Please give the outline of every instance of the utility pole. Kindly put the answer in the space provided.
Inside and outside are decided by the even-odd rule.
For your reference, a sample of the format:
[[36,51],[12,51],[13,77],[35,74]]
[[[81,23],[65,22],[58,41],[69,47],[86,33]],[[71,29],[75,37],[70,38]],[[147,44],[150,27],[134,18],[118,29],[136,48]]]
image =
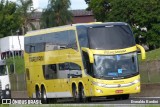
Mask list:
[[13,58],[13,62],[14,70],[14,75],[16,73],[15,68],[15,62],[14,51],[13,38],[13,34],[11,29],[12,39],[12,50],[11,50]]

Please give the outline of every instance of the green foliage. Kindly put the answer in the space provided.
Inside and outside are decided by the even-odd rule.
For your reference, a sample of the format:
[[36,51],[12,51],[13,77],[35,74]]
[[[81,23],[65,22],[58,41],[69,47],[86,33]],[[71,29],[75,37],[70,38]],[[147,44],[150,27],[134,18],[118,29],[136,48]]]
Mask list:
[[33,15],[36,10],[35,9],[30,11],[29,10],[30,6],[33,4],[32,0],[19,0],[19,4],[17,5],[18,7],[18,12],[21,18],[21,24],[20,24],[22,32],[22,35],[27,34],[25,33],[29,30],[28,27],[29,26],[33,29],[31,30],[35,30],[36,29],[34,25],[31,20],[32,13]]
[[[93,12],[95,16],[98,21],[111,21],[115,22],[117,21],[126,22],[130,24],[134,31],[135,35],[137,38],[141,35],[142,36],[146,39],[146,43],[151,47],[153,48],[157,48],[160,47],[160,0],[85,0],[89,5],[89,7]],[[147,28],[147,32],[141,30],[140,28],[142,28],[145,27]],[[136,27],[139,26],[139,28]]]
[[160,60],[160,47],[159,49],[151,50],[153,51],[146,52],[146,60],[142,61],[141,59],[141,55],[138,55],[138,58],[140,63],[143,62],[149,61]]
[[17,12],[17,10],[16,3],[3,0],[1,0],[0,3],[0,38],[2,37],[9,36],[16,33],[17,30],[20,26],[20,18]]
[[4,104],[6,105],[0,104],[0,107],[9,107],[9,104]]
[[31,16],[34,12],[36,10],[33,10],[29,12],[28,11],[29,8],[32,4],[32,0],[19,0],[19,3],[13,2],[6,0],[1,0],[0,3],[0,29],[1,27],[0,32],[0,38],[7,36],[13,35],[18,33],[16,33],[17,30],[21,30],[23,35],[28,31],[28,26],[30,26],[34,31],[35,27],[31,22]]
[[49,0],[49,3],[47,9],[45,10],[44,11],[42,15],[41,22],[42,20],[41,27],[43,28],[47,28],[57,26],[65,25],[69,23],[69,21],[70,23],[72,19],[72,15],[71,12],[67,9],[69,8],[71,4],[69,0]]
[[156,49],[152,51],[147,52],[147,61],[154,60],[160,60],[160,48],[158,49]]
[[25,59],[19,56],[18,56],[13,57],[15,58],[11,57],[7,59],[6,60],[7,65],[10,66],[12,63],[13,65],[15,61],[15,69],[16,73],[20,74],[24,73],[25,69],[24,60]]
[[92,10],[95,15],[95,17],[97,20],[98,21],[105,21],[106,20],[106,16],[108,12],[110,9],[109,3],[108,0],[86,0],[86,3],[89,3],[89,7],[88,10]]

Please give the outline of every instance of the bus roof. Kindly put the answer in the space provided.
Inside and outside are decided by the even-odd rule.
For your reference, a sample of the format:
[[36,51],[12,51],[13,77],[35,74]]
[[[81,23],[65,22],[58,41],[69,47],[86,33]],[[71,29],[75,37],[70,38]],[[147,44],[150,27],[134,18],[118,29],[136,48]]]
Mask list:
[[75,27],[71,25],[64,25],[66,26],[61,26],[49,28],[43,29],[32,31],[26,32],[28,33],[24,36],[32,36],[41,34],[45,34],[48,33],[61,31],[74,29]]
[[110,26],[114,25],[112,26],[117,25],[129,25],[127,23],[123,22],[107,22],[103,23],[99,23],[89,24],[79,25],[76,27],[83,26],[88,27],[92,27],[105,26]]
[[32,36],[36,35],[49,33],[54,32],[62,31],[67,30],[72,30],[76,28],[77,27],[82,27],[80,26],[89,27],[93,27],[104,26],[119,25],[129,25],[127,23],[123,22],[104,22],[106,23],[98,22],[92,22],[90,23],[80,23],[68,25],[61,26],[49,28],[43,29],[32,31],[26,32],[28,33],[24,36]]

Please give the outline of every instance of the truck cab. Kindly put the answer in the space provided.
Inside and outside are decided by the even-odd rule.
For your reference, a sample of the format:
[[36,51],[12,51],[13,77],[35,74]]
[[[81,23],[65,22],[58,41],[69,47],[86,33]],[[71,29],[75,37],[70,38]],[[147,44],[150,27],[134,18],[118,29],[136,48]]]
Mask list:
[[0,97],[1,99],[6,98],[11,98],[11,88],[9,76],[8,68],[6,64],[6,61],[4,60],[0,60]]

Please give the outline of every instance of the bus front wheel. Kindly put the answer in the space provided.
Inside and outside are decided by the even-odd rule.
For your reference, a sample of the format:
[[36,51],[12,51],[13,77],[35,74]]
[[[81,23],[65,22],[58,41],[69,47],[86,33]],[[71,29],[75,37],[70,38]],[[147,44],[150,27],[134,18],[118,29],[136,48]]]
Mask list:
[[79,88],[79,101],[82,102],[87,102],[91,101],[91,97],[86,97],[85,94],[83,85],[82,84]]
[[122,94],[122,99],[125,100],[129,99],[129,94],[124,94],[123,96]]
[[129,99],[129,94],[124,94],[122,95],[117,95],[114,97],[116,101],[117,100],[122,100],[120,99],[125,100]]

